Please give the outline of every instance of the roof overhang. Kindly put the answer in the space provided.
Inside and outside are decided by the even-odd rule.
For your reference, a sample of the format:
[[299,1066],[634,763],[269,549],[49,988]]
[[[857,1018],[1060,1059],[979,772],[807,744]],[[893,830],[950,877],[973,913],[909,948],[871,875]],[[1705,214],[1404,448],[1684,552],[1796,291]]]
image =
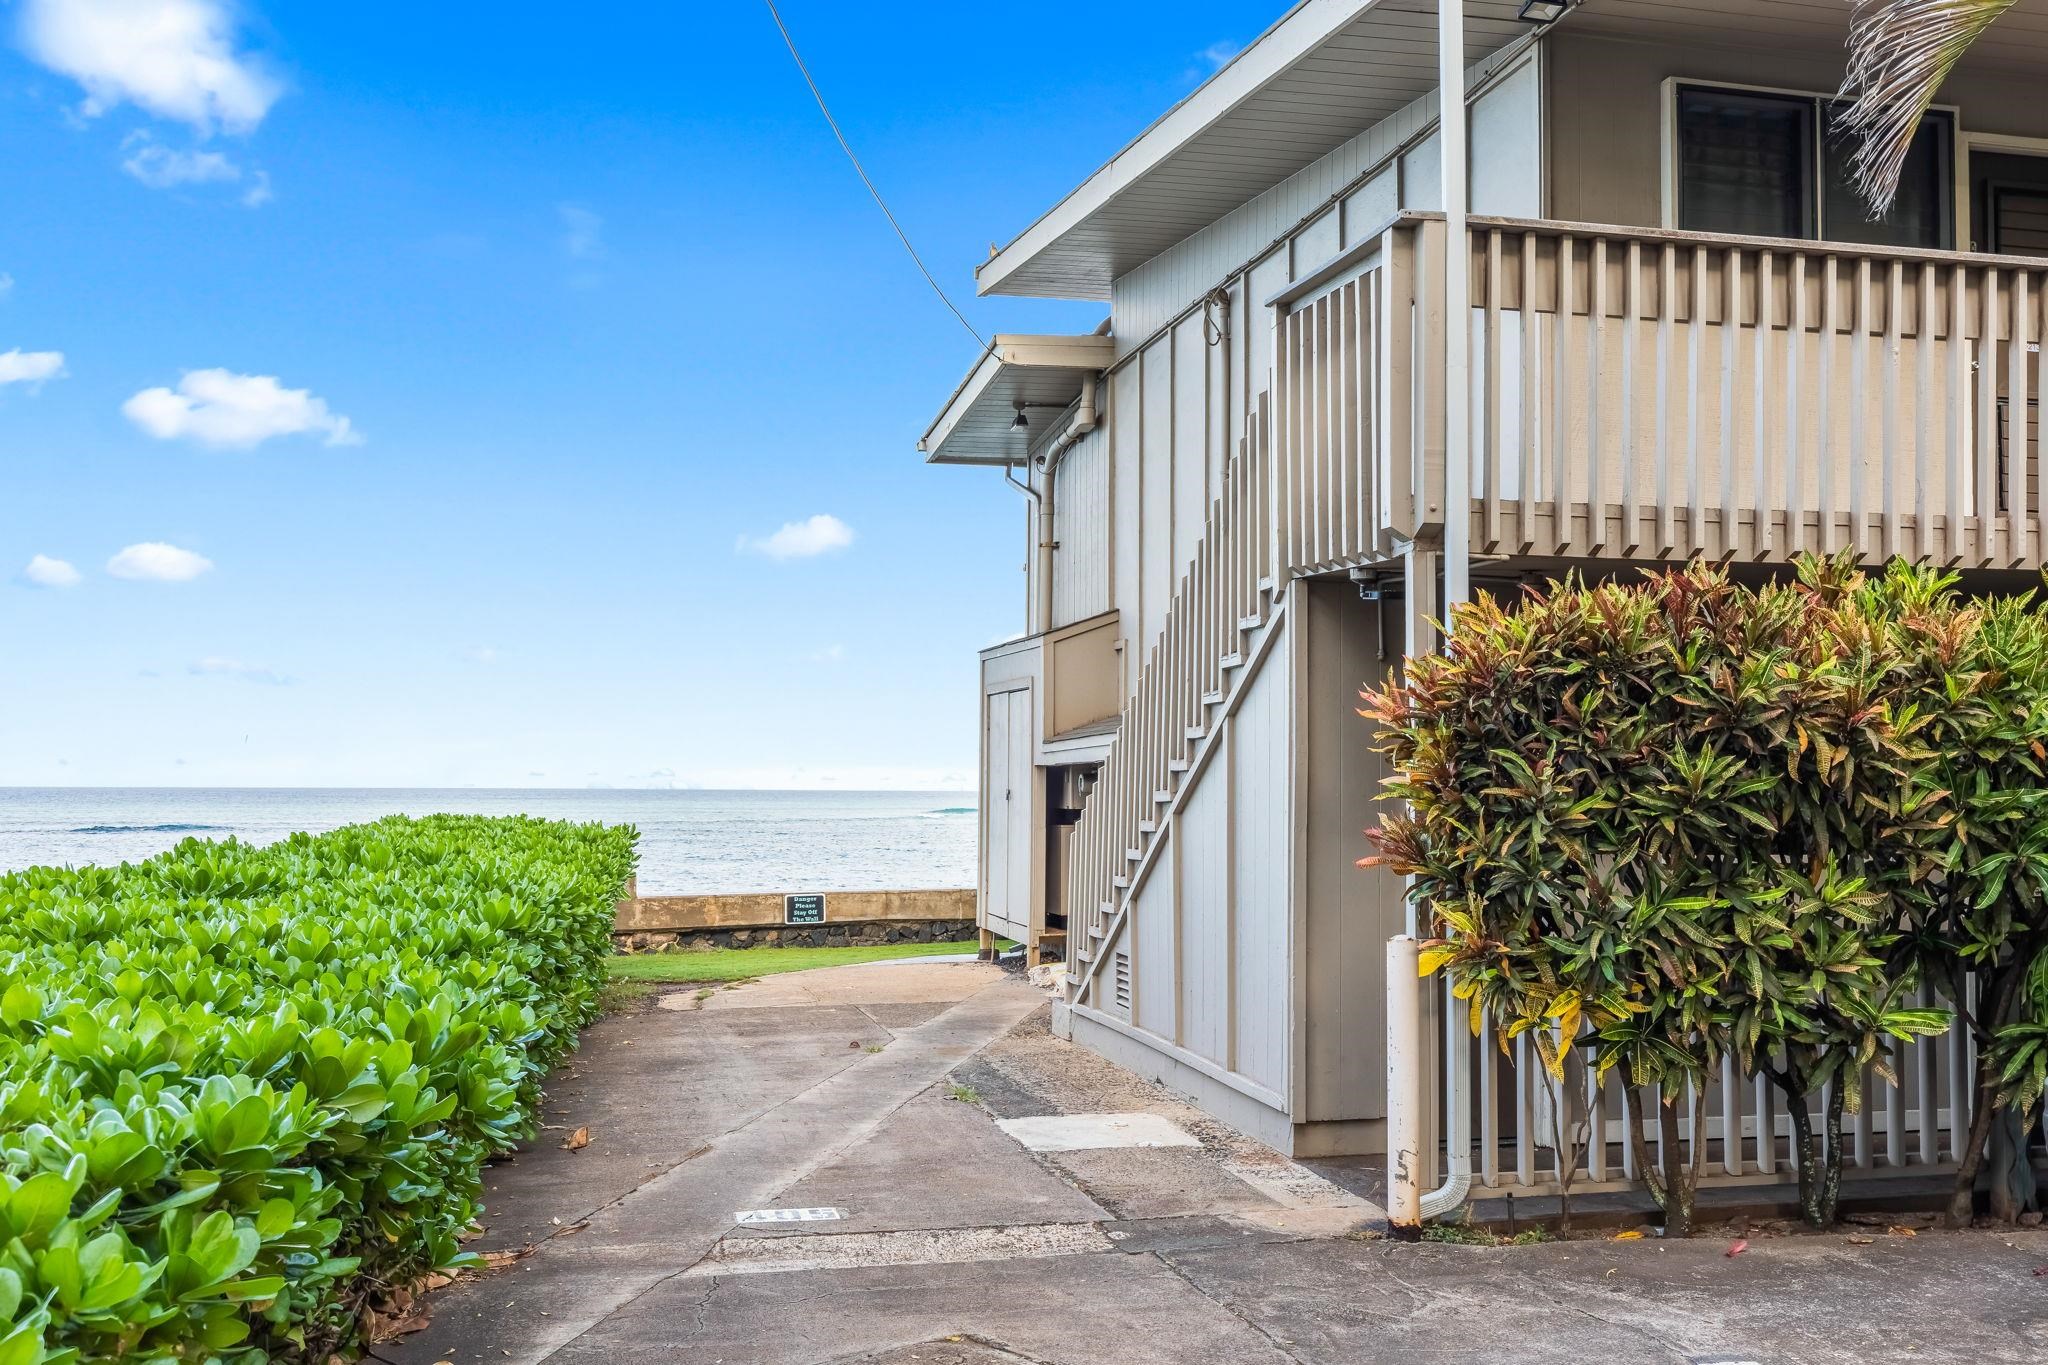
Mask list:
[[[917,445],[930,463],[1009,466],[1026,464],[1032,446],[1056,416],[1079,398],[1087,378],[1107,368],[1115,359],[1113,339],[1109,335],[1053,336],[999,334],[945,405]],[[1030,426],[1014,428],[1020,405]]]
[[[1110,160],[1031,227],[977,268],[977,289],[982,294],[1108,299],[1112,280],[1265,191],[1436,87],[1436,0],[1302,0],[1263,35]],[[1518,17],[1521,0],[1465,0],[1466,65],[1475,65],[1531,30]]]

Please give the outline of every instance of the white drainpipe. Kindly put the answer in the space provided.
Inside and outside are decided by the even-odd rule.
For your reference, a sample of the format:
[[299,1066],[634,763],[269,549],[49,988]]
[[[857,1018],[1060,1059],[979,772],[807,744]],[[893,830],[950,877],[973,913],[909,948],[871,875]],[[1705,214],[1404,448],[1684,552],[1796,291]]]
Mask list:
[[1385,962],[1386,1016],[1387,1209],[1390,1228],[1397,1236],[1419,1236],[1421,1224],[1422,1037],[1417,938],[1405,933],[1388,940]]
[[[1448,626],[1456,607],[1470,598],[1470,370],[1471,308],[1468,234],[1467,123],[1463,0],[1438,0],[1439,144],[1448,259],[1444,277],[1445,359],[1445,492],[1441,618]],[[1445,1089],[1445,1174],[1443,1184],[1419,1199],[1423,1218],[1443,1216],[1463,1205],[1471,1189],[1471,1112],[1466,1078],[1470,1046],[1460,1012],[1446,991],[1442,1066]]]
[[1067,451],[1097,427],[1097,377],[1092,373],[1084,376],[1082,392],[1072,418],[1066,427],[1054,440],[1043,459],[1042,495],[1037,497],[1038,521],[1038,593],[1036,633],[1043,634],[1051,630],[1053,622],[1052,597],[1053,554],[1056,547],[1054,485],[1058,465]]

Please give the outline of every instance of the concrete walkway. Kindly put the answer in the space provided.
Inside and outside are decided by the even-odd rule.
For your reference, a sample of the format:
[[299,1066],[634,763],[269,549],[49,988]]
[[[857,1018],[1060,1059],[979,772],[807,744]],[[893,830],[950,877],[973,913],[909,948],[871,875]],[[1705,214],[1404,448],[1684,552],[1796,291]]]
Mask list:
[[[935,963],[849,968],[781,977],[703,998],[680,990],[655,1009],[602,1022],[550,1090],[550,1129],[531,1151],[491,1172],[489,1235],[476,1245],[507,1264],[429,1298],[430,1328],[376,1352],[394,1365],[477,1362],[945,1365],[1178,1365],[1409,1361],[2039,1361],[2048,1350],[2048,1233],[1759,1239],[1733,1259],[1722,1242],[1578,1242],[1496,1250],[1370,1241],[1381,1212],[1370,1202],[1215,1123],[1158,1088],[1049,1036],[1044,995],[984,964]],[[834,1208],[831,1221],[738,1226],[739,1210]],[[1178,1133],[1175,1146],[1068,1145]],[[590,1146],[566,1152],[561,1136],[588,1126]]]

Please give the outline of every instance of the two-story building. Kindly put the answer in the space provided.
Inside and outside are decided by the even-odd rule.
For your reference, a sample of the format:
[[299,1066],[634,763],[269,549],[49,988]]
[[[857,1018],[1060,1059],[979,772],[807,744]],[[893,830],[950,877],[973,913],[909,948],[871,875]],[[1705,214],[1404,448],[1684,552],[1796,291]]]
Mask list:
[[[1873,222],[1848,184],[1838,119],[1847,0],[1472,0],[1306,0],[976,270],[981,293],[1107,300],[1111,320],[1096,336],[999,336],[920,443],[933,463],[1000,465],[1023,491],[1031,633],[982,656],[982,917],[986,928],[1066,953],[1071,1036],[1178,1089],[1285,1152],[1374,1152],[1387,1143],[1389,998],[1386,942],[1412,923],[1397,879],[1359,869],[1382,775],[1355,697],[1432,640],[1445,603],[1578,566],[1597,571],[1704,556],[1769,569],[1806,550],[1909,556],[1991,577],[2044,562],[2036,414],[2048,249],[2048,0],[2022,0],[1963,61],[1921,127],[1894,210]],[[1551,1094],[1539,1067],[1461,1034],[1462,1021],[1432,1036],[1422,1113],[1427,1176],[1515,1191],[1553,1183],[1552,1106],[1595,1126],[1582,1190],[1628,1174],[1618,1094]],[[1964,1040],[1913,1043],[1856,1121],[1854,1164],[1874,1172],[1939,1166],[1968,1118]],[[1706,1097],[1717,1178],[1773,1181],[1789,1169],[1785,1122],[1762,1081],[1729,1073]]]

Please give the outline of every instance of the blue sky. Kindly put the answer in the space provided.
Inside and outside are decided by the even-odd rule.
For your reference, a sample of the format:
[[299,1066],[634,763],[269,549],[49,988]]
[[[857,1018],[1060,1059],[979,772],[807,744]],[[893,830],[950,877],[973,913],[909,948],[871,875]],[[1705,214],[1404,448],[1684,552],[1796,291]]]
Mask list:
[[[1022,510],[994,471],[926,468],[913,442],[974,357],[974,344],[927,291],[836,148],[760,4],[235,5],[219,0],[3,0],[0,25],[0,394],[0,785],[969,786],[975,760],[975,650],[1021,627]],[[970,271],[1273,17],[1204,0],[1156,9],[1049,0],[1012,23],[953,5],[786,3],[783,12],[848,133],[934,269],[982,331],[1089,330],[1105,305],[973,298]]]

